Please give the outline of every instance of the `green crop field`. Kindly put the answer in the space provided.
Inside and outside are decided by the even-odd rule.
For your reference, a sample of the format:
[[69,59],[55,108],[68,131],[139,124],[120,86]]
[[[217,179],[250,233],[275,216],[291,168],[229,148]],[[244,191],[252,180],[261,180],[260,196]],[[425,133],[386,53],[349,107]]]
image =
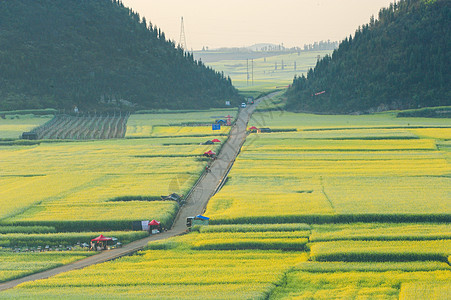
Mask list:
[[[313,51],[297,53],[270,55],[253,59],[253,64],[251,59],[253,55],[250,55],[248,60],[240,55],[237,58],[232,55],[209,55],[205,64],[219,71],[223,71],[226,76],[230,76],[235,87],[241,91],[247,93],[267,91],[278,89],[283,89],[292,83],[295,76],[306,75],[309,68],[314,68],[319,57],[323,57],[333,51]],[[201,51],[198,56],[202,57]]]
[[43,124],[50,120],[54,116],[45,115],[38,117],[31,114],[22,115],[16,114],[18,115],[5,115],[5,118],[0,118],[0,140],[7,139],[17,139],[21,136],[23,132],[29,131],[34,128]]
[[[150,243],[145,250],[135,255],[28,283],[0,293],[0,298],[81,298],[124,298],[179,299],[183,298],[254,299],[446,299],[451,291],[451,246],[450,153],[451,125],[447,119],[397,118],[392,112],[362,116],[324,116],[289,113],[277,110],[256,112],[248,126],[272,128],[272,133],[250,133],[222,189],[210,201],[204,214],[210,218],[210,226],[196,226],[191,233],[165,240]],[[9,171],[2,170],[1,181],[13,188],[3,194],[5,199],[22,190],[21,186],[38,187],[51,175],[61,191],[46,195],[23,191],[23,206],[10,208],[0,227],[0,243],[26,245],[28,240],[60,241],[64,234],[58,232],[64,224],[81,224],[82,215],[92,219],[83,225],[94,230],[100,224],[123,225],[127,218],[114,218],[118,210],[130,212],[136,218],[146,217],[142,212],[167,214],[170,221],[177,207],[156,207],[157,201],[142,201],[168,192],[174,175],[187,185],[178,186],[180,191],[188,190],[204,165],[196,156],[206,148],[198,143],[211,138],[211,127],[193,125],[206,125],[216,113],[209,112],[195,118],[191,115],[172,114],[169,120],[160,115],[131,115],[125,140],[47,143],[31,146],[4,146],[2,158]],[[96,223],[86,210],[92,205],[105,210],[106,219],[116,221]],[[66,165],[75,171],[73,183],[59,182],[57,176]],[[113,233],[125,241],[140,238],[124,231]],[[68,232],[66,238],[73,241],[91,233]],[[155,188],[149,191],[146,187],[151,184]],[[58,158],[50,160],[49,153]],[[78,179],[87,169],[87,175]]]
[[[225,119],[229,115],[233,117],[232,120],[237,116],[237,108],[231,109],[213,109],[205,111],[189,112],[171,112],[148,114],[135,114],[130,117],[127,124],[126,138],[160,137],[181,136],[208,136],[217,135],[218,131],[212,132],[211,125],[216,119]],[[228,134],[228,128],[224,126],[218,134]]]

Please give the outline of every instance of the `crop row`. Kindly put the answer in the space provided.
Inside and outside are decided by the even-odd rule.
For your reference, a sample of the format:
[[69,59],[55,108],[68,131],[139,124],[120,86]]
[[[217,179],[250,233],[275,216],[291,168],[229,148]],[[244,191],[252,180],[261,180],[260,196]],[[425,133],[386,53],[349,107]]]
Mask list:
[[349,272],[376,272],[399,271],[408,272],[421,271],[428,272],[426,271],[449,270],[449,266],[447,262],[433,261],[408,261],[404,262],[394,261],[386,262],[388,261],[380,262],[375,261],[367,262],[355,262],[333,261],[322,262],[314,261],[310,261],[306,262],[302,262],[296,265],[296,268],[306,272],[319,273]]
[[54,227],[57,231],[66,232],[78,231],[131,230],[133,221],[158,219],[165,228],[169,228],[172,224],[174,218],[178,210],[178,204],[174,201],[124,201],[120,202],[115,202],[97,203],[90,206],[73,204],[71,205],[49,205],[41,208],[40,214],[35,214],[35,210],[30,210],[29,214],[26,213],[9,220],[4,221],[5,224],[17,226],[30,226],[37,225]]
[[341,241],[349,240],[378,241],[410,240],[414,241],[427,240],[447,240],[451,239],[451,225],[446,223],[442,224],[414,224],[404,223],[400,224],[392,223],[370,223],[368,224],[338,224],[314,225],[312,231],[310,238],[310,242]]
[[34,233],[55,233],[56,231],[57,230],[53,227],[47,226],[0,226],[0,234],[19,233],[29,234]]
[[364,262],[387,261],[435,261],[448,262],[448,258],[451,254],[451,240],[418,241],[344,241],[324,242],[312,243],[310,246],[311,250],[310,255],[311,260],[318,261],[357,261]]
[[451,219],[451,214],[447,213],[413,213],[385,214],[381,213],[367,214],[310,214],[297,213],[299,214],[287,215],[279,214],[264,216],[242,216],[231,218],[216,217],[215,219],[211,220],[211,224],[247,224],[251,223],[258,224],[298,223],[318,224],[335,223],[373,222],[391,222],[395,223],[430,222],[449,222]]
[[241,239],[237,238],[235,239],[226,240],[206,241],[201,241],[192,243],[192,248],[196,250],[236,250],[255,249],[266,250],[305,251],[308,240],[307,238],[288,239],[281,238],[263,239],[254,238],[256,239]]
[[286,224],[232,224],[226,225],[204,226],[200,226],[193,229],[202,233],[221,232],[231,232],[235,233],[240,232],[268,232],[301,231],[307,231],[311,230],[311,226],[307,224],[299,223],[291,223]]
[[37,134],[38,139],[99,139],[122,138],[125,136],[126,129],[126,125],[129,115],[98,116],[81,115],[81,116],[60,115],[56,115],[52,120],[30,131]]

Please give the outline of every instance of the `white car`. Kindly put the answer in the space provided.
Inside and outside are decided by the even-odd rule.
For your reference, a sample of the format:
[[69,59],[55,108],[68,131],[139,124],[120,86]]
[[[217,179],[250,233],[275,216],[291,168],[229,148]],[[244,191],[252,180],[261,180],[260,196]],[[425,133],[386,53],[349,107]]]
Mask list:
[[244,103],[241,103],[241,108],[246,108],[246,103],[242,102]]

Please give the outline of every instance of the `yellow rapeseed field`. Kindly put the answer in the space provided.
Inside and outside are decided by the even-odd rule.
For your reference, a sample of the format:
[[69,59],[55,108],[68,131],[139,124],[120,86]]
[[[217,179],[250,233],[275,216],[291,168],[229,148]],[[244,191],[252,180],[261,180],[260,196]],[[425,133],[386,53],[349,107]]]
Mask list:
[[156,200],[171,193],[186,194],[203,169],[206,162],[199,159],[206,150],[218,151],[219,143],[214,145],[200,145],[208,139],[204,137],[185,137],[177,138],[177,132],[183,131],[183,127],[177,127],[173,132],[176,137],[164,138],[47,143],[31,146],[0,146],[0,182],[2,186],[0,193],[0,219],[8,217],[15,222],[53,222],[99,220],[143,220],[156,218],[169,221],[177,210],[175,202],[144,201],[128,201],[132,200]]
[[[69,298],[80,295],[85,298],[124,298],[179,299],[183,298],[224,299],[419,299],[446,299],[451,285],[449,264],[451,247],[450,214],[450,174],[449,129],[445,120],[404,118],[395,118],[393,113],[365,116],[323,116],[277,112],[256,113],[250,126],[293,129],[297,131],[250,134],[228,177],[227,183],[209,202],[205,213],[210,219],[210,226],[194,228],[190,234],[152,243],[138,254],[25,284],[1,293],[0,298]],[[128,218],[171,217],[177,208],[174,202],[148,201],[173,191],[186,192],[203,169],[205,162],[197,156],[207,150],[216,150],[219,146],[198,145],[210,137],[211,127],[199,128],[185,125],[194,121],[208,122],[213,114],[199,118],[172,114],[166,121],[161,114],[150,120],[141,115],[132,117],[127,140],[55,144],[42,144],[38,146],[0,148],[5,169],[0,169],[0,183],[9,186],[9,190],[20,194],[22,178],[25,186],[40,186],[50,176],[64,177],[69,171],[77,177],[85,177],[68,188],[61,182],[61,190],[45,198],[38,193],[22,206],[9,208],[10,220],[35,224],[56,221],[96,221],[95,211],[119,223]]]
[[350,240],[364,240],[368,241],[373,240],[385,241],[396,240],[430,240],[451,239],[451,224],[417,223],[353,223],[351,224],[316,224],[312,226],[312,231],[309,240],[312,242],[331,241]]
[[[0,251],[0,282],[3,282],[29,274],[35,273],[37,271],[41,271],[59,266],[70,263],[74,261],[82,259],[92,254],[85,251],[57,252],[26,253],[18,253],[20,254],[4,251]],[[0,299],[2,296],[0,293]]]
[[[429,294],[427,291],[420,291],[421,288],[430,288],[436,286],[444,287],[444,291],[448,291],[450,286],[449,271],[415,272],[390,271],[384,272],[358,272],[354,271],[348,272],[306,272],[298,270],[294,270],[287,274],[287,284],[276,287],[276,288],[269,299],[394,299],[409,299],[409,288],[411,293],[415,286],[420,288],[418,290],[418,295],[428,295],[424,299],[447,299],[439,297],[447,293],[437,292]],[[399,294],[399,287],[404,285],[405,283],[409,284],[401,294]]]
[[451,238],[445,240],[413,241],[407,240],[389,241],[344,241],[316,242],[311,245],[311,250],[310,255],[311,259],[321,261],[447,261],[448,256],[451,255]]
[[[17,288],[3,293],[0,296],[9,297],[9,296],[20,297],[31,295],[45,297],[54,295],[67,296],[75,290],[81,290],[85,297],[128,297],[133,298],[140,297],[156,299],[184,299],[189,291],[191,298],[240,299],[260,297],[272,288],[272,284],[280,279],[284,271],[293,265],[307,259],[305,254],[294,252],[252,250],[220,251],[193,251],[180,246],[175,248],[163,250],[148,250],[134,256],[124,258],[79,270],[73,271],[44,280],[36,281],[23,284]],[[182,244],[186,237],[171,239]]]
[[451,294],[451,284],[445,280],[444,282],[438,281],[416,281],[412,282],[408,282],[402,283],[400,292],[399,296],[399,300],[412,300],[435,299],[448,299]]
[[[303,131],[283,133],[271,133],[251,134],[244,145],[242,151],[229,176],[229,181],[221,191],[212,198],[207,208],[207,213],[216,223],[251,222],[280,222],[303,221],[302,216],[363,215],[384,215],[447,214],[451,213],[449,198],[451,187],[449,176],[451,170],[446,151],[437,149],[436,140],[429,138],[413,139],[399,129],[388,129],[370,128],[368,129],[326,130],[329,138],[323,139],[306,138]],[[363,139],[365,131],[369,131],[369,139]],[[311,131],[317,135],[320,131]]]
[[211,125],[206,126],[157,126],[153,127],[152,136],[175,136],[198,135],[208,135],[227,134],[231,128],[228,126],[221,126],[221,129],[213,131]]
[[409,131],[420,137],[425,138],[431,138],[436,139],[447,140],[451,139],[451,128],[420,128],[416,129],[410,129]]

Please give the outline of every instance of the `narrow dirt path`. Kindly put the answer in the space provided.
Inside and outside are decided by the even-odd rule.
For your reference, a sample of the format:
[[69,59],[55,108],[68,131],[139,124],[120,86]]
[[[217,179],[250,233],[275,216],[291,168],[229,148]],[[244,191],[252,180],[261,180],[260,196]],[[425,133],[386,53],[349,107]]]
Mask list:
[[271,97],[275,94],[271,94],[256,101],[254,105],[249,106],[245,109],[241,109],[235,124],[231,129],[231,133],[229,138],[222,148],[217,158],[211,165],[211,172],[204,174],[197,183],[188,197],[186,203],[180,210],[171,229],[165,232],[132,242],[120,248],[106,251],[66,265],[10,281],[0,284],[0,291],[12,288],[24,282],[47,278],[62,273],[115,259],[122,256],[130,255],[144,248],[150,242],[169,238],[186,232],[186,217],[193,216],[203,213],[207,205],[208,201],[213,195],[226,177],[236,158],[246,137],[247,124],[253,112],[260,101]]

